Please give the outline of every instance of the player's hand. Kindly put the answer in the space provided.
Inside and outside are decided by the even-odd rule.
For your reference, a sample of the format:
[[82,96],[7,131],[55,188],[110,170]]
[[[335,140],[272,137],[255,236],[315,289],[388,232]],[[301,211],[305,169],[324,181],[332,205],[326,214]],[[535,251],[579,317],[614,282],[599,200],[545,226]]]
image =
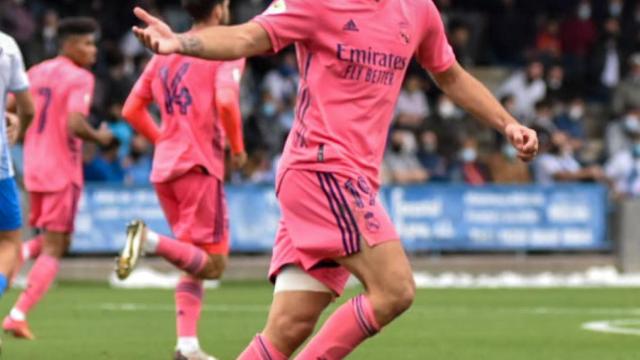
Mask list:
[[177,34],[174,33],[168,25],[159,19],[151,15],[140,7],[136,7],[133,14],[148,25],[145,29],[135,26],[133,28],[133,32],[142,43],[148,48],[158,54],[166,55],[180,52],[181,48],[181,43]]
[[538,140],[536,132],[534,130],[519,124],[516,123],[510,124],[505,128],[505,134],[510,143],[518,150],[518,158],[526,162],[533,160],[538,152]]
[[12,146],[16,144],[19,138],[20,134],[20,120],[18,116],[12,113],[6,113],[7,128],[6,130],[9,143]]
[[243,152],[237,154],[233,154],[231,158],[232,167],[235,169],[239,169],[243,168],[247,161],[247,153],[243,151]]
[[113,141],[114,137],[112,132],[109,128],[107,124],[103,122],[97,131],[96,135],[96,139],[99,144],[103,146],[107,146],[108,145]]

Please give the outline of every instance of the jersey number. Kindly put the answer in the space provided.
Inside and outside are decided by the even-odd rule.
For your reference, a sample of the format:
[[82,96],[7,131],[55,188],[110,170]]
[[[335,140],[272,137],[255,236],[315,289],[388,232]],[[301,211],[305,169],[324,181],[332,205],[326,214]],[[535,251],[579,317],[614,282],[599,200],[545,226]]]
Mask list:
[[40,110],[40,115],[39,115],[37,131],[38,133],[42,133],[44,130],[46,125],[49,108],[51,104],[52,96],[52,92],[51,88],[47,87],[37,89],[37,94],[43,98],[43,104]]
[[169,78],[169,72],[168,67],[163,67],[160,71],[165,97],[165,110],[167,114],[174,115],[174,106],[177,105],[179,109],[180,114],[186,115],[189,107],[192,103],[192,97],[188,88],[182,85],[182,81],[189,68],[190,63],[183,63],[180,67],[172,79]]

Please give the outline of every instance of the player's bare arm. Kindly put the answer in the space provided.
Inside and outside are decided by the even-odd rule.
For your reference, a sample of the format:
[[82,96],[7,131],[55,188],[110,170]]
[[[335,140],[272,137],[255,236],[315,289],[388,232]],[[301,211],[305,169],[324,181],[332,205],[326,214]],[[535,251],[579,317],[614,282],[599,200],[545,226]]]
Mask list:
[[506,110],[483,84],[472,76],[457,63],[456,63],[446,71],[432,74],[432,76],[442,90],[456,103],[475,117],[504,134],[518,151],[518,157],[524,161],[531,161],[538,152],[538,140],[535,131],[520,124]]
[[27,91],[17,92],[8,97],[7,110],[12,113],[18,116],[14,119],[15,123],[8,125],[15,126],[16,131],[14,143],[15,142],[23,138],[35,114],[35,109],[31,94],[28,90]]
[[147,28],[134,27],[133,31],[138,38],[146,47],[159,54],[168,54],[177,53],[212,60],[230,60],[262,54],[272,49],[272,45],[266,32],[258,23],[250,22],[235,26],[217,26],[186,34],[175,34],[168,25],[159,19],[154,17],[141,8],[135,8],[134,12],[137,17],[147,24]]
[[113,135],[106,124],[104,122],[97,131],[88,123],[85,116],[76,112],[69,115],[68,124],[69,128],[74,135],[84,140],[94,142],[101,145],[108,145],[113,139]]

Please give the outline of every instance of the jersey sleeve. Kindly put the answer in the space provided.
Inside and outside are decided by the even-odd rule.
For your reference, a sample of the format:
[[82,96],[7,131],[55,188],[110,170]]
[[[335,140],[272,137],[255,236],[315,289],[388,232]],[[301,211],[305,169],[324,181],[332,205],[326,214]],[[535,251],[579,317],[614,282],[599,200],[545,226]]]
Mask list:
[[427,70],[432,73],[439,73],[445,71],[455,63],[455,56],[452,48],[447,39],[443,22],[439,12],[432,0],[427,0],[426,12],[424,18],[424,31],[416,55],[419,63]]
[[29,80],[26,72],[22,55],[20,50],[17,44],[12,39],[12,46],[14,50],[11,55],[11,72],[8,90],[12,92],[19,92],[27,90],[29,87]]
[[278,52],[292,43],[304,41],[310,37],[315,28],[314,24],[318,16],[316,5],[319,1],[293,0],[274,0],[270,6],[261,14],[252,19],[263,27],[268,34],[272,45],[272,49],[274,53]]
[[150,102],[153,100],[152,87],[152,82],[154,78],[155,70],[155,65],[157,62],[157,58],[154,56],[149,62],[146,66],[143,72],[135,84],[131,92],[131,94],[144,100]]
[[87,73],[79,77],[71,87],[67,100],[67,112],[70,113],[76,112],[88,116],[90,112],[95,82],[94,76],[87,72]]
[[245,66],[245,59],[237,59],[239,60],[223,62],[219,67],[217,71],[216,82],[216,89],[229,89],[235,92],[239,93],[240,89],[240,85],[241,79]]

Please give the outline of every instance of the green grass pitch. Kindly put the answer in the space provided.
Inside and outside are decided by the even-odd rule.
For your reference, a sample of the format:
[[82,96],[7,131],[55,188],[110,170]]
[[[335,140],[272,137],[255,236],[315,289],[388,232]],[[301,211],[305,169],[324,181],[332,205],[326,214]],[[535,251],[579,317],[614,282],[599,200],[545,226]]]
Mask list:
[[[480,360],[640,360],[640,336],[599,333],[581,330],[582,323],[599,320],[636,319],[640,325],[640,289],[518,289],[514,290],[419,290],[414,307],[399,320],[360,348],[349,358],[366,360],[387,359]],[[62,283],[55,287],[30,316],[30,323],[38,339],[30,342],[4,337],[1,358],[9,360],[104,359],[170,359],[173,351],[174,340],[173,292],[166,290],[116,290],[100,284]],[[207,291],[200,329],[201,342],[204,348],[222,360],[234,359],[264,322],[271,297],[271,288],[267,283],[241,282],[224,284],[220,289]],[[0,311],[5,315],[18,294],[15,289],[0,301]],[[338,303],[355,294],[355,289],[349,291]]]

